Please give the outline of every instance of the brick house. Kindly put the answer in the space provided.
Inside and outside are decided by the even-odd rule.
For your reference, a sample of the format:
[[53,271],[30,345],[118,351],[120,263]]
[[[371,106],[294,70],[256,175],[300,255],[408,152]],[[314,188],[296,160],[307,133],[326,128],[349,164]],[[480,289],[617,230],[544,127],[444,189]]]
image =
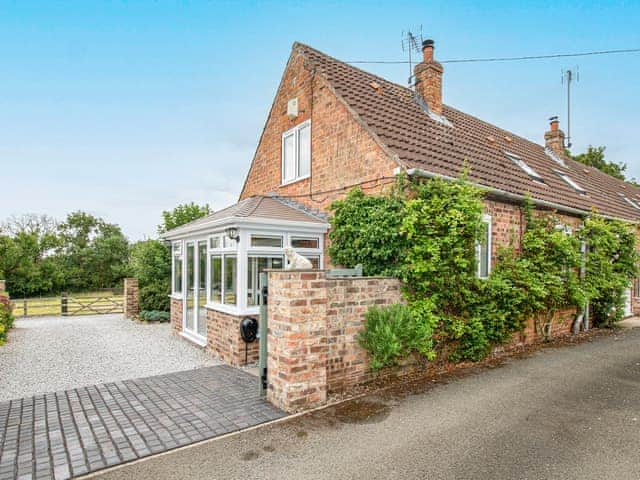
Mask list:
[[[244,363],[245,354],[238,327],[243,317],[257,314],[257,274],[267,268],[282,268],[284,247],[291,246],[321,269],[330,265],[326,254],[329,205],[356,185],[368,193],[382,192],[401,171],[410,176],[456,178],[468,167],[470,181],[488,190],[485,205],[486,242],[478,248],[478,276],[489,275],[498,247],[518,238],[523,225],[520,206],[528,194],[538,209],[557,211],[566,226],[575,228],[593,209],[606,216],[631,221],[640,221],[640,189],[565,157],[564,134],[554,116],[541,146],[442,103],[443,66],[434,59],[434,41],[424,41],[423,61],[414,67],[415,88],[406,88],[359,69],[302,44],[294,44],[243,187],[238,204],[171,231],[164,237],[173,243],[173,291],[171,303],[172,319],[175,331],[235,366]],[[257,345],[253,343],[247,356],[250,362],[257,357]],[[628,314],[632,309],[637,292],[629,293]],[[568,329],[569,318],[560,327]]]

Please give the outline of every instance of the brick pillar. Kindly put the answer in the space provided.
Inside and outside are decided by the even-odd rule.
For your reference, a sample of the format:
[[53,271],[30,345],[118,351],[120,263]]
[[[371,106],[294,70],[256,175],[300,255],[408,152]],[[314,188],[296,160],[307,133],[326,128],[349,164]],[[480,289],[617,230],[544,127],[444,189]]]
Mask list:
[[309,409],[325,404],[327,397],[327,315],[328,291],[325,271],[270,271],[269,275],[268,338],[268,383],[267,400],[287,412],[292,412]]
[[0,293],[2,293],[6,291],[6,281],[4,280],[0,280]]
[[135,318],[139,313],[139,297],[138,280],[134,278],[124,278],[124,314],[125,318]]

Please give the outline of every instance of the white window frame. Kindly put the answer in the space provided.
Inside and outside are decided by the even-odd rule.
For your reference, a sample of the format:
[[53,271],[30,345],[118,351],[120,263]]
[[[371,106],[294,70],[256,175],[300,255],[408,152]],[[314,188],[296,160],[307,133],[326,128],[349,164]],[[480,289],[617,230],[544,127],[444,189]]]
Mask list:
[[[314,251],[319,249],[321,245],[321,239],[319,236],[309,235],[296,235],[294,234],[289,236],[289,242],[288,246],[296,249],[302,251],[310,250],[314,250]],[[293,247],[292,243],[294,239],[297,240],[313,240],[317,242],[318,247],[311,248],[297,247]]]
[[483,213],[482,220],[483,224],[487,225],[487,275],[482,277],[481,272],[481,242],[476,242],[475,248],[476,268],[476,274],[478,278],[483,279],[487,279],[491,273],[492,267],[492,216]]
[[[281,143],[281,175],[282,185],[285,185],[299,181],[310,177],[311,171],[311,164],[312,160],[311,155],[311,120],[308,120],[299,124],[282,134]],[[302,175],[299,174],[300,168],[300,160],[299,147],[300,143],[299,139],[300,135],[300,131],[307,127],[309,128],[309,173]],[[293,148],[294,154],[294,161],[295,175],[291,178],[285,178],[285,139],[292,135],[294,138],[294,144]]]
[[[249,248],[253,250],[254,249],[267,249],[282,250],[285,245],[285,241],[284,234],[280,233],[281,234],[265,234],[257,232],[252,232],[249,236]],[[280,239],[280,247],[266,246],[253,246],[252,244],[254,236],[255,237],[267,238],[274,239]]]
[[[182,240],[171,242],[171,296],[175,298],[182,299],[184,291],[184,274],[182,277],[181,291],[179,292],[175,291],[176,270],[176,266],[175,262],[177,257],[182,261],[182,266],[181,270],[184,269],[184,245]],[[177,244],[181,248],[178,254],[174,254],[174,248]],[[183,272],[181,271],[181,275]]]

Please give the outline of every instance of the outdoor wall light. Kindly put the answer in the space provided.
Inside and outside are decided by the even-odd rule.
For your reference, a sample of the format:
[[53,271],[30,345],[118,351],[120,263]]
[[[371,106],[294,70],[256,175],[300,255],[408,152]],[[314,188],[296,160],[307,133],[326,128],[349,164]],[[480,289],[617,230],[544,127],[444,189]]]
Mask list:
[[226,236],[231,239],[237,241],[239,241],[239,237],[238,230],[236,227],[230,227],[225,230],[225,232]]

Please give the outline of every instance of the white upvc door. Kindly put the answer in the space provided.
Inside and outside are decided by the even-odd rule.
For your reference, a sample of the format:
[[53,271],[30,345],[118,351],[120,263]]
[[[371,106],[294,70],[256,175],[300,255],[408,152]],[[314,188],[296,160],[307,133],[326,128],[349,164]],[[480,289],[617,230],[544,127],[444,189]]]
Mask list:
[[206,272],[207,250],[207,243],[206,239],[190,241],[186,242],[185,267],[185,284],[183,328],[186,333],[201,339],[206,339],[206,312],[205,308],[206,300]]

